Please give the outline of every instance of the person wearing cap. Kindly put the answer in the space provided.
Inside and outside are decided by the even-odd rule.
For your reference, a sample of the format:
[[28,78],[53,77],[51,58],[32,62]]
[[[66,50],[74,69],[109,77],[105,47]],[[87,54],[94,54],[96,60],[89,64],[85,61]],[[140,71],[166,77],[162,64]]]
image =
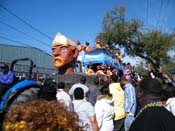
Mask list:
[[6,64],[2,64],[0,67],[0,68],[2,72],[0,72],[0,83],[3,85],[8,85],[12,83],[14,79],[14,74],[10,69],[9,71],[9,66]]
[[77,44],[73,41],[63,35],[59,33],[57,33],[53,41],[52,46],[52,52],[53,62],[54,66],[58,69],[58,73],[61,74],[72,74],[74,71],[74,64],[78,56],[79,52],[77,48]]
[[1,72],[0,73],[0,100],[1,98],[1,97],[10,86],[14,81],[15,75],[14,77],[14,73],[10,70],[9,71],[9,66],[6,64],[4,63],[0,65]]

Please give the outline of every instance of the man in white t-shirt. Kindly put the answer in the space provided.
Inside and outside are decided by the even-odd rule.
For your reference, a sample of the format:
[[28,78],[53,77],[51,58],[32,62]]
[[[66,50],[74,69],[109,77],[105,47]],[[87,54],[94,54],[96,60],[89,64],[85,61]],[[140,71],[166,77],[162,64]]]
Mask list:
[[76,112],[78,114],[79,118],[79,124],[80,126],[84,126],[84,130],[89,131],[98,131],[98,124],[96,118],[94,109],[91,103],[89,102],[85,99],[83,99],[84,97],[84,92],[82,88],[78,87],[74,90],[74,97],[75,99],[73,101],[74,112]]
[[73,93],[74,95],[74,90],[79,87],[83,89],[84,93],[84,99],[86,99],[89,92],[89,88],[85,85],[86,79],[85,75],[84,77],[83,75],[80,79],[80,83],[79,83],[72,85],[72,86],[69,91],[70,92],[68,92],[71,97],[74,98]]

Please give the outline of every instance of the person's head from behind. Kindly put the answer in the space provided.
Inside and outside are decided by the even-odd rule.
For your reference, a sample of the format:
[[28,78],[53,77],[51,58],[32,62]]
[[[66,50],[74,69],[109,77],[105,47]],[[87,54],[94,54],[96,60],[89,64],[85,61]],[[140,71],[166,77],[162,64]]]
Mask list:
[[118,76],[116,74],[112,74],[111,76],[111,80],[114,82],[118,82]]
[[81,87],[77,87],[74,91],[74,96],[75,100],[83,100],[84,98],[84,92],[82,88]]
[[170,98],[175,97],[175,89],[173,85],[171,84],[173,83],[167,83],[163,85],[163,95],[165,100],[169,99]]
[[57,87],[57,89],[64,89],[65,87],[65,83],[63,82],[58,82]]
[[5,116],[3,124],[3,131],[82,131],[82,129],[78,124],[78,116],[73,112],[69,112],[65,106],[61,103],[58,101],[34,100],[36,101],[30,101],[30,102],[19,105],[14,108],[11,109]]
[[89,46],[89,42],[87,40],[85,43],[86,46]]
[[126,84],[130,82],[125,78],[127,77],[123,76],[119,79],[119,81],[122,87],[126,85]]
[[[60,34],[59,32],[55,37],[52,44],[52,49],[53,63],[56,68],[59,69],[61,68],[62,69],[70,67],[74,67],[72,66],[75,61],[76,61],[78,54],[77,44],[71,40],[65,37],[65,36]],[[69,74],[72,73],[72,70],[68,72]]]
[[161,84],[159,80],[151,78],[144,78],[146,79],[142,79],[139,84],[136,88],[136,95],[138,100],[141,106],[142,105],[143,105],[149,102],[149,101],[156,100],[161,100],[163,95],[162,85]]
[[42,87],[41,88],[38,94],[39,98],[41,98],[47,100],[56,100],[56,89],[57,85],[55,80],[51,78],[49,78],[45,80]]
[[106,84],[102,86],[100,90],[100,94],[102,95],[113,96],[110,94],[109,87],[108,86],[110,85]]
[[85,76],[81,76],[80,81],[80,83],[85,84],[86,82],[86,77]]

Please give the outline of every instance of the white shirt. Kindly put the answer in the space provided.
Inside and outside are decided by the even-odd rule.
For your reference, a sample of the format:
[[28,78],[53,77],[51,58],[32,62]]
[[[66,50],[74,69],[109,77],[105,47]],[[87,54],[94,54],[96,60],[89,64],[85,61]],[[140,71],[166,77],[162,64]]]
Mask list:
[[71,98],[70,98],[69,94],[62,89],[58,89],[57,92],[56,97],[58,102],[59,101],[63,103],[67,106],[69,111],[72,111],[73,110]]
[[85,126],[84,130],[87,131],[93,131],[92,128],[91,121],[90,123],[89,117],[94,116],[95,118],[95,112],[93,107],[91,103],[86,100],[73,100],[74,110],[78,115],[79,117],[79,125],[81,126]]
[[165,106],[165,108],[169,111],[175,116],[175,97],[171,98],[169,98],[166,103]]
[[95,109],[96,117],[98,123],[99,129],[99,131],[113,131],[114,127],[113,121],[114,115],[114,110],[113,101],[108,99],[104,99],[106,98],[98,100],[97,101],[95,105]]
[[70,89],[68,93],[72,96],[73,96],[74,92],[75,89],[79,87],[83,89],[84,93],[84,97],[85,99],[88,92],[89,92],[89,88],[85,85],[80,83],[76,84],[74,84]]

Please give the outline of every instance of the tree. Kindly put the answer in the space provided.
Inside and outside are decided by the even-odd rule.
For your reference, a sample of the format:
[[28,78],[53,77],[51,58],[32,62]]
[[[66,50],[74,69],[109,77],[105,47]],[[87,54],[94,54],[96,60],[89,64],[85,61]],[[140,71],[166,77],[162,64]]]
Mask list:
[[141,59],[145,59],[147,63],[151,63],[155,68],[160,67],[158,66],[162,64],[172,62],[169,60],[171,60],[167,52],[173,49],[174,51],[175,43],[175,36],[172,32],[172,34],[167,34],[157,30],[152,29],[151,31],[144,32],[143,27],[143,22],[142,22],[137,19],[126,20],[125,15],[125,8],[123,7],[116,6],[114,9],[107,12],[103,20],[103,31],[98,34],[96,38],[100,38],[103,43],[108,43],[109,47],[113,49],[118,45],[119,47],[123,47],[126,54],[133,57],[137,56],[143,58]]

